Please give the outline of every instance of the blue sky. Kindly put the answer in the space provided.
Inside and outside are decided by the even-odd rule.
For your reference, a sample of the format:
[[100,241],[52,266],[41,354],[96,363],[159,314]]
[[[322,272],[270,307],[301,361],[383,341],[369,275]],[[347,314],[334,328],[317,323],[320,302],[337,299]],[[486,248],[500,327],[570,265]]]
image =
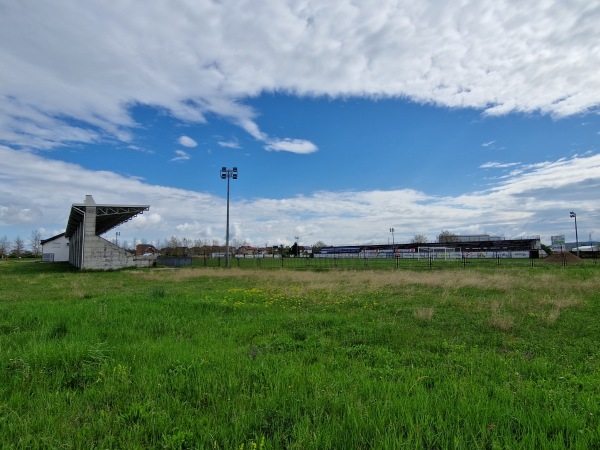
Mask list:
[[218,177],[221,166],[239,167],[239,178],[231,183],[231,234],[236,243],[290,245],[298,235],[302,244],[388,243],[393,226],[396,241],[407,241],[420,232],[432,240],[444,229],[460,234],[490,234],[511,237],[538,235],[548,244],[552,235],[565,234],[568,241],[575,240],[570,210],[577,211],[580,240],[600,237],[600,81],[597,75],[600,65],[600,8],[580,1],[530,5],[519,2],[450,2],[441,8],[438,2],[366,1],[357,6],[348,1],[183,2],[164,4],[59,1],[52,7],[29,0],[1,7],[0,28],[0,236],[28,238],[35,229],[45,238],[64,231],[70,206],[92,193],[97,203],[150,204],[150,211],[119,227],[121,240],[154,242],[172,237],[224,242],[226,183]]

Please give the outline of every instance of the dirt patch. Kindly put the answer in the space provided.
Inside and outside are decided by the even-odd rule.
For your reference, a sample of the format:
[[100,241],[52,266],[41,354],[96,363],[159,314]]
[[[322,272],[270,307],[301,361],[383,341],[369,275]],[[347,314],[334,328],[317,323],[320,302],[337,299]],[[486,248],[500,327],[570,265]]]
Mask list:
[[545,262],[555,263],[572,264],[578,264],[583,262],[583,260],[577,256],[569,252],[558,252],[551,255],[544,259]]

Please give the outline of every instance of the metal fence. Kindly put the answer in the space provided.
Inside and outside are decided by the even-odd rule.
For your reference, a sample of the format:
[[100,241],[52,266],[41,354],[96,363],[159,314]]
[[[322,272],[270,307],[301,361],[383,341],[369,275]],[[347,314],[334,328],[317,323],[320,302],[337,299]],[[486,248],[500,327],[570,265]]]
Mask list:
[[[556,265],[567,266],[577,264],[593,265],[597,264],[597,258],[581,260],[576,263],[566,260],[551,263],[539,258],[503,258],[499,256],[495,258],[470,258],[466,257],[451,259],[436,258],[432,256],[428,258],[416,258],[412,259],[400,258],[301,258],[243,258],[231,257],[229,267],[267,269],[275,269],[280,268],[310,270],[329,270],[340,269],[357,270],[361,269],[382,270],[407,269],[415,270],[426,269],[460,268],[513,267],[540,267],[546,265]],[[213,258],[209,257],[195,257],[193,263],[193,267],[225,267],[226,262],[224,257]]]
[[163,256],[159,256],[155,264],[163,266],[171,267],[192,266],[193,264],[193,257],[177,257]]

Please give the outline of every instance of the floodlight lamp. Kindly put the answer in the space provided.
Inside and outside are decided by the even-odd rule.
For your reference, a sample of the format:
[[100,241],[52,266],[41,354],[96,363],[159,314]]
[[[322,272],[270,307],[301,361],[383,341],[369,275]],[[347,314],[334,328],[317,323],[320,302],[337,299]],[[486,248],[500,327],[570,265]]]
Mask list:
[[576,213],[572,211],[570,213],[570,218],[572,218],[576,217]]

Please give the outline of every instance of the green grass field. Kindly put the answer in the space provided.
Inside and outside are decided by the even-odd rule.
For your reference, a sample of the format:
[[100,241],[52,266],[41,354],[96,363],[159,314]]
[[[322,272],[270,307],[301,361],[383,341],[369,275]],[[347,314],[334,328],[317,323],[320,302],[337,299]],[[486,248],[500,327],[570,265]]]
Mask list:
[[536,267],[491,264],[466,268],[459,264],[409,269],[305,270],[242,268],[207,268],[130,270],[102,273],[76,271],[65,265],[10,261],[0,263],[0,448],[381,449],[524,449],[600,448],[600,265],[563,266],[536,263]]

